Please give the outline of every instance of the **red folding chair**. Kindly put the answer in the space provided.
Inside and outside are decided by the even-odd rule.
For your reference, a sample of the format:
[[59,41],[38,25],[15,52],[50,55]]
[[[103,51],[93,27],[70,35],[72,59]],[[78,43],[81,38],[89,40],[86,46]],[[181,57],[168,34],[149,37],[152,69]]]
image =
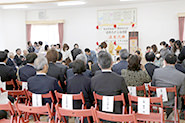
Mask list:
[[70,110],[64,109],[61,107],[59,107],[58,102],[56,106],[55,105],[56,113],[57,114],[55,118],[55,123],[58,123],[56,122],[61,123],[61,122],[63,123],[63,121],[66,123],[66,119],[64,118],[65,116],[72,117],[84,117],[82,118],[81,119],[81,123],[83,123],[84,120],[82,119],[85,117],[87,117],[88,123],[92,123],[91,122],[89,117],[93,116],[93,108],[89,109],[75,110]]
[[[125,107],[126,105],[125,100],[123,92],[121,95],[114,96],[114,101],[119,101],[123,103],[122,108],[122,113],[125,114],[127,113],[127,109]],[[95,109],[99,110],[98,105],[98,100],[102,101],[103,97],[103,95],[100,95],[94,92],[93,92],[95,103]]]
[[146,96],[146,90],[145,85],[141,85],[143,86],[136,86],[136,91],[143,91],[144,95],[145,98]]
[[[150,114],[149,115],[136,113],[136,119],[139,121],[146,121],[151,122],[149,121],[156,122],[164,123],[164,116],[163,107],[162,96],[160,97],[149,97],[150,99],[150,108],[157,107],[157,108],[161,108],[161,112],[160,113],[156,113],[150,112]],[[137,106],[138,104],[138,96],[132,96],[129,94],[128,93],[129,101],[129,114],[132,114],[133,112],[133,104]]]
[[0,123],[12,123],[16,122],[15,113],[12,105],[11,102],[8,102],[8,104],[0,104],[0,110],[2,110],[9,111],[11,115],[11,118],[9,119],[0,119]]
[[16,86],[14,80],[12,79],[11,81],[7,81],[6,84],[7,85],[12,85],[13,86],[13,90],[16,90]]
[[[172,108],[173,109],[175,113],[174,114],[174,122],[173,120],[174,123],[178,122],[179,123],[180,121],[179,114],[177,108],[177,93],[176,86],[172,87],[167,87],[166,89],[167,93],[174,93],[175,95],[174,102],[174,106],[164,106],[164,112],[165,110],[165,109],[170,108]],[[148,86],[149,90],[149,96],[150,98],[153,94],[153,91],[156,95],[156,89],[158,88],[162,88],[164,87],[160,87]],[[173,121],[167,120],[165,121],[167,122],[171,122]],[[176,121],[177,118],[178,121]]]
[[17,86],[18,86],[18,90],[20,90],[22,85],[23,81],[16,80]]
[[[17,120],[18,122],[16,123],[29,123],[29,117],[25,119],[23,118],[23,114],[21,113],[26,113],[39,115],[43,114],[45,115],[46,113],[49,117],[49,122],[50,123],[54,123],[53,114],[48,103],[44,106],[38,107],[29,106],[24,104],[18,104],[17,100],[14,104],[17,110],[18,116],[18,120]],[[48,122],[41,122],[39,118],[34,122],[37,123],[48,123]]]
[[[73,96],[73,100],[81,100],[82,102],[82,109],[86,109],[85,104],[85,100],[82,92],[79,93],[81,94],[72,94]],[[57,93],[59,92],[55,91],[55,94],[57,101],[58,104],[61,104],[60,102],[62,99],[62,95],[64,94],[60,93]],[[61,106],[62,105],[60,105],[60,106]]]
[[93,117],[95,122],[98,123],[100,123],[100,120],[104,120],[114,122],[122,122],[122,123],[126,122],[133,123],[137,123],[136,116],[135,118],[135,114],[133,111],[133,114],[114,114],[102,112],[98,111],[94,109],[93,108],[94,113],[94,117]]

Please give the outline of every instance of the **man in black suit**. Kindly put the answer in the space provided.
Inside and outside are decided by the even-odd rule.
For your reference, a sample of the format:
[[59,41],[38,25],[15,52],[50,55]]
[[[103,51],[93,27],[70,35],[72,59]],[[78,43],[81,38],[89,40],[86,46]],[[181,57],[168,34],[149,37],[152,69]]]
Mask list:
[[[37,74],[34,76],[29,78],[28,81],[28,90],[32,92],[33,93],[40,94],[44,94],[49,93],[49,91],[55,92],[54,91],[56,90],[61,93],[63,92],[63,91],[58,84],[58,80],[54,78],[47,75],[46,74],[48,71],[48,63],[47,59],[43,56],[37,56],[39,57],[35,60],[34,65],[35,69],[37,70]],[[43,102],[43,104],[47,103],[51,103],[51,100],[49,99],[44,99]]]
[[125,60],[128,58],[129,54],[126,49],[121,49],[123,50],[120,50],[119,54],[121,59],[122,60],[118,63],[114,65],[113,66],[112,68],[113,72],[117,73],[117,74],[121,75],[121,70],[123,69],[127,69],[128,65],[128,62]]
[[14,60],[18,67],[24,64],[25,62],[25,60],[24,56],[21,55],[21,49],[19,48],[17,49],[16,50],[16,54],[14,58]]
[[[11,81],[13,79],[15,83],[16,86],[16,81],[15,80],[17,79],[16,74],[12,67],[6,65],[7,60],[8,58],[7,57],[7,53],[3,52],[5,51],[0,51],[0,74],[1,80],[2,82]],[[12,90],[13,88],[13,86],[11,85],[7,85],[6,88],[8,90]]]
[[31,53],[35,51],[34,47],[32,45],[31,41],[28,41],[27,45],[28,43],[28,52]]
[[[111,68],[113,63],[111,55],[105,51],[100,51],[100,53],[98,55],[98,63],[101,69],[101,73],[96,74],[91,80],[91,90],[94,91],[99,94],[102,95],[110,96],[121,95],[121,93],[124,93],[124,97],[125,97],[126,104],[128,104],[128,90],[127,86],[123,77],[111,71]],[[113,113],[117,113],[121,114],[122,112],[122,103],[120,102],[115,102]],[[100,103],[100,110],[102,110],[101,101]]]
[[155,63],[153,63],[155,59],[155,54],[152,52],[148,52],[147,54],[146,52],[145,58],[148,63],[145,65],[145,68],[151,78],[151,80],[155,69],[160,67],[157,66],[153,64]]
[[79,49],[79,45],[78,44],[74,44],[74,48],[75,49],[71,50],[72,58],[73,56],[73,62],[76,58],[77,56],[78,55],[82,53],[81,49]]
[[60,81],[60,83],[64,91],[66,91],[66,86],[64,82],[66,80],[65,75],[65,69],[56,65],[56,62],[58,58],[58,52],[54,49],[52,49],[48,51],[46,55],[47,61],[48,59],[49,66],[48,70],[47,75],[55,78],[59,81]]
[[92,74],[93,77],[96,73],[96,72],[101,70],[98,64],[99,63],[94,63],[92,66],[91,70]]
[[7,54],[9,55],[6,65],[7,65],[11,67],[16,71],[14,72],[17,72],[16,63],[14,61],[14,54],[15,53],[11,52]]
[[19,69],[19,75],[20,81],[27,82],[28,78],[29,78],[36,75],[36,71],[33,64],[34,64],[34,61],[37,57],[36,53],[29,53],[26,57],[27,64],[23,67]]

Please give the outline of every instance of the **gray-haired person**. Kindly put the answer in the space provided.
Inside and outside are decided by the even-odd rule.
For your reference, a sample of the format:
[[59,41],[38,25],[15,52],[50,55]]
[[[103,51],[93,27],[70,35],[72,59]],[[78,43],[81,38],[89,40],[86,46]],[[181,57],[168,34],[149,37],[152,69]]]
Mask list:
[[[101,95],[113,96],[117,95],[121,95],[121,93],[124,93],[124,97],[125,97],[126,104],[128,104],[128,98],[127,93],[128,95],[128,90],[127,86],[123,77],[111,71],[112,65],[113,63],[111,55],[105,51],[100,51],[98,55],[98,63],[101,69],[101,72],[95,75],[91,80],[91,90],[96,92],[97,93]],[[121,114],[122,112],[122,104],[119,102],[115,102],[113,113],[117,113]],[[100,104],[99,109],[102,110],[102,106]]]
[[[38,73],[34,76],[28,79],[28,90],[32,92],[32,93],[41,94],[45,94],[50,92],[48,91],[50,91],[54,92],[53,91],[57,90],[57,92],[61,92],[62,93],[63,91],[58,84],[58,83],[57,79],[54,78],[47,75],[46,74],[48,70],[48,63],[47,59],[43,56],[38,56],[38,57],[34,62],[34,66],[37,72]],[[51,100],[49,99],[44,99],[42,104],[51,103]]]
[[121,75],[121,70],[123,69],[127,69],[128,68],[128,64],[127,59],[129,56],[129,54],[126,49],[122,49],[122,51],[121,49],[119,53],[121,61],[118,63],[114,65],[113,64],[112,71],[114,72],[120,75]]

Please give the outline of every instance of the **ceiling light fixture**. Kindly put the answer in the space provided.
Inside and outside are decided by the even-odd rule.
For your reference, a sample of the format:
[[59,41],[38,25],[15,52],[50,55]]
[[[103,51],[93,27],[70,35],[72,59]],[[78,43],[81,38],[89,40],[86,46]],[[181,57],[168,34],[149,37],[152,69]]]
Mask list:
[[25,5],[4,5],[3,7],[2,5],[2,9],[25,9],[29,7]]
[[58,6],[69,6],[78,5],[82,5],[86,4],[86,2],[80,1],[64,1],[66,2],[62,2],[58,3]]

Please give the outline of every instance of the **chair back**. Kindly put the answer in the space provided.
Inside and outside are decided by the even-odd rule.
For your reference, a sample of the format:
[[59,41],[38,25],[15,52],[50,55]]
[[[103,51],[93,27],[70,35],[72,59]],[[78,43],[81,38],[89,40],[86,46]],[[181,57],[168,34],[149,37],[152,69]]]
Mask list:
[[22,85],[23,81],[16,80],[17,86],[18,86],[18,90],[20,90]]
[[13,79],[10,81],[6,81],[6,85],[12,85],[13,86],[13,90],[16,90],[16,86],[14,80]]
[[136,86],[136,91],[143,91],[144,95],[145,98],[146,96],[146,90],[145,85],[141,85],[143,86]]

